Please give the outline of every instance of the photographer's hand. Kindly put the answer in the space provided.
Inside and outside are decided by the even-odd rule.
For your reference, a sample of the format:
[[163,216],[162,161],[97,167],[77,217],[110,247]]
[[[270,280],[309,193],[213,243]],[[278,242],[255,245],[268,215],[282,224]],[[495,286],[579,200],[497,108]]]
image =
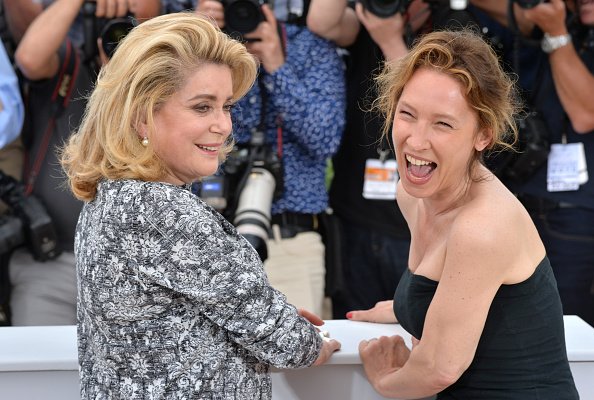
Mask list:
[[387,61],[399,58],[406,54],[408,50],[403,38],[404,30],[406,21],[402,14],[397,13],[387,18],[382,18],[365,9],[361,3],[356,3],[356,13],[359,20],[365,27],[374,41],[380,47]]
[[128,4],[128,0],[96,0],[96,17],[105,18],[109,18],[124,17],[127,13],[129,8]]
[[551,0],[551,2],[543,2],[532,8],[523,10],[524,17],[535,24],[544,32],[552,36],[557,36],[566,34],[567,30],[565,22],[566,14],[565,2],[562,0]]
[[244,38],[248,39],[246,46],[249,51],[260,59],[264,68],[268,73],[272,73],[282,66],[285,62],[285,56],[279,35],[277,21],[273,11],[265,3],[262,7],[262,11],[267,21],[262,21],[254,31],[244,35]]
[[219,28],[223,29],[225,26],[224,10],[223,5],[220,1],[216,0],[202,0],[198,2],[196,12],[201,13],[211,18],[215,21]]
[[[594,102],[592,102],[592,93],[594,89],[594,72],[586,65],[571,41],[560,47],[548,54],[556,90],[562,105],[576,133],[588,133],[594,131]],[[543,31],[551,36],[559,36],[569,33],[565,24],[566,13],[565,2],[561,0],[551,0],[550,3],[542,3],[530,10],[525,10],[524,16],[539,26]]]

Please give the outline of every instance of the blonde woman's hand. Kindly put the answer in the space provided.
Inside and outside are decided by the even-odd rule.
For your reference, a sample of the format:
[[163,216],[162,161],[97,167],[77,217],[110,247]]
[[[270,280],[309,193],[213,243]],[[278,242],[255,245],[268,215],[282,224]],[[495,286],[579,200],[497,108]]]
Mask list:
[[351,311],[347,313],[347,319],[355,321],[359,321],[381,323],[397,323],[397,320],[393,310],[393,300],[379,301],[373,308],[366,310],[359,310]]
[[323,344],[320,352],[318,357],[312,366],[318,366],[323,364],[327,362],[333,353],[337,351],[341,348],[341,343],[334,339],[331,339],[324,336],[323,340]]
[[298,315],[299,315],[307,320],[311,323],[316,326],[320,326],[324,324],[324,321],[319,316],[312,312],[308,311],[309,310],[299,308],[298,311]]
[[[334,339],[330,339],[327,332],[320,332],[320,330],[316,328],[323,339],[323,345],[318,357],[312,366],[316,366],[321,365],[327,362],[330,357],[333,353],[341,348],[341,343]],[[307,320],[315,326],[320,326],[324,324],[324,321],[318,316],[314,313],[304,309],[298,309],[298,314]]]

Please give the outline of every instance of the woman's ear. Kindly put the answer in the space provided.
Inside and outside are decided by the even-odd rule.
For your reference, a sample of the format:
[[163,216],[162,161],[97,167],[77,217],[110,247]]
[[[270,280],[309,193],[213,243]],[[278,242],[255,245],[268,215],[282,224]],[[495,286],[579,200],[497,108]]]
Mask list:
[[142,139],[149,136],[148,135],[149,131],[146,116],[142,116],[136,119],[137,122],[133,125],[135,125],[135,129],[139,138]]
[[474,146],[477,151],[480,152],[482,151],[490,145],[492,144],[493,140],[493,136],[492,129],[490,128],[483,128],[481,129],[480,129],[476,137]]
[[147,133],[146,124],[142,123],[138,123],[136,127],[136,129],[137,135],[139,139],[143,139],[143,138],[147,137]]

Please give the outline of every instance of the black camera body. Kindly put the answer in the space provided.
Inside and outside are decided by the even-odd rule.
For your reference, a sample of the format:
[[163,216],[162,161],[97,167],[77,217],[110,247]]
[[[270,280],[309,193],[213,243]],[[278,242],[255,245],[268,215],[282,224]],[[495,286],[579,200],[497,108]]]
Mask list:
[[224,31],[237,40],[247,40],[242,36],[255,30],[259,23],[266,20],[261,8],[265,3],[274,9],[277,21],[295,24],[301,26],[306,26],[306,17],[309,4],[309,0],[304,0],[302,5],[291,5],[290,0],[287,9],[274,8],[276,2],[267,0],[220,0],[223,6],[225,22],[225,26]]
[[508,180],[518,183],[522,183],[526,181],[535,174],[538,169],[547,161],[550,150],[550,129],[540,113],[532,111],[523,118],[517,120],[519,133],[518,150],[502,153],[493,154],[487,157],[486,163],[493,172],[504,181]]
[[365,9],[371,12],[377,16],[383,18],[387,18],[392,16],[397,13],[404,13],[412,2],[412,0],[358,0],[362,5]]
[[525,9],[529,9],[534,7],[544,2],[548,2],[548,0],[512,0],[516,3],[521,7]]
[[12,213],[0,216],[0,255],[10,254],[15,247],[26,244],[35,260],[43,262],[57,257],[62,253],[58,242],[56,232],[51,218],[42,203],[36,196],[26,195],[24,185],[13,178],[0,171],[0,198],[9,206]]
[[258,253],[263,262],[267,257],[267,247],[266,242],[270,234],[271,209],[272,201],[280,197],[283,191],[284,182],[282,162],[279,158],[265,142],[263,132],[256,131],[252,134],[251,141],[246,145],[236,145],[223,166],[224,175],[208,177],[203,179],[199,193],[200,197],[206,202],[222,213],[225,218],[234,224],[240,234],[245,237]]
[[87,60],[98,55],[97,39],[101,37],[102,48],[108,58],[112,57],[118,44],[137,24],[133,15],[129,13],[126,17],[109,19],[103,18],[98,18],[95,16],[96,8],[96,2],[84,1],[82,8],[84,35],[84,50]]
[[506,176],[515,181],[519,182],[523,182],[530,178],[547,160],[550,149],[550,131],[546,122],[538,112],[534,111],[518,121],[519,131],[519,148],[520,152],[511,165],[506,170]]
[[268,2],[265,0],[222,0],[225,18],[225,30],[231,35],[235,37],[239,36],[239,37],[256,29],[259,23],[265,20],[264,16],[261,9],[262,5]]

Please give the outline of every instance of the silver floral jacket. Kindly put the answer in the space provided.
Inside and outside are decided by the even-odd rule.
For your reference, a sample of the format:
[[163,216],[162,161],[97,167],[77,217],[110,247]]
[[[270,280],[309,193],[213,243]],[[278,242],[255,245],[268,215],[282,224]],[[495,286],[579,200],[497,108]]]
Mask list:
[[318,356],[322,341],[315,328],[298,314],[282,294],[270,286],[257,253],[228,221],[187,189],[163,183],[124,180],[100,182],[95,200],[84,205],[77,227],[75,246],[78,280],[78,348],[82,399],[271,399],[270,365],[281,368],[296,368],[310,366]]

